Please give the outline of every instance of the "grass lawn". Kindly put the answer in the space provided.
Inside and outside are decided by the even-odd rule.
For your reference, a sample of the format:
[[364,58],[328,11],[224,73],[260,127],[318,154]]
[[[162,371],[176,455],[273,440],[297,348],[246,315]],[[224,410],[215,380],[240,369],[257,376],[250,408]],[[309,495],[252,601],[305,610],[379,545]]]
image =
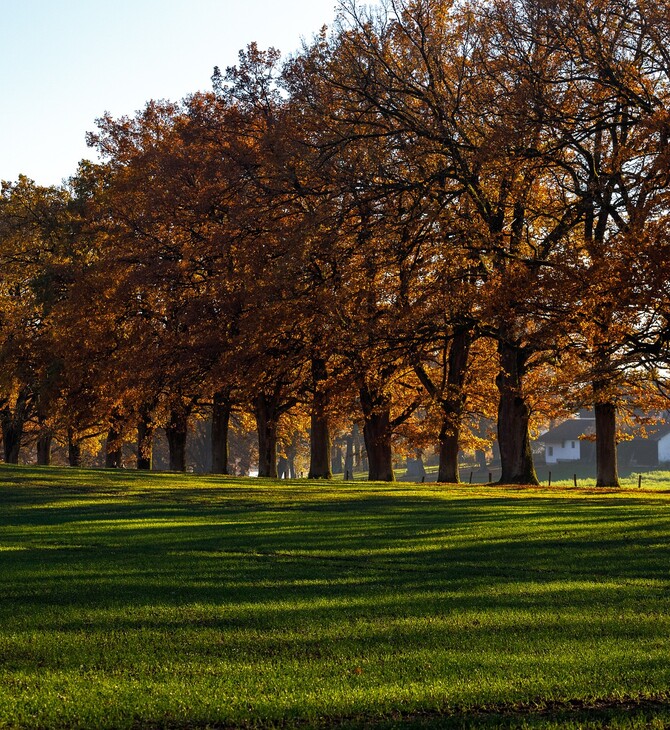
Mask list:
[[648,479],[649,489],[602,490],[349,483],[315,484],[242,479],[1,466],[0,471],[0,728],[413,727],[662,727],[670,725],[670,481]]

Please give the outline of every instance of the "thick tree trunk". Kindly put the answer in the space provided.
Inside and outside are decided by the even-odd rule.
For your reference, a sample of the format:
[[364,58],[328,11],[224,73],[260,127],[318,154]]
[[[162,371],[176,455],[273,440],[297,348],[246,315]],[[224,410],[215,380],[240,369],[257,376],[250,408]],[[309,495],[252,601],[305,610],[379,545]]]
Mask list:
[[51,462],[51,448],[53,437],[53,433],[47,429],[41,431],[36,443],[37,453],[37,466],[48,466]]
[[371,481],[396,481],[393,469],[391,440],[392,436],[390,405],[387,398],[382,395],[373,393],[366,387],[361,387],[360,392],[361,407],[364,415],[364,425],[363,432],[369,466],[367,478]]
[[331,442],[329,422],[327,416],[318,414],[313,411],[311,415],[310,442],[310,462],[308,476],[309,479],[331,479],[332,475],[330,459],[331,446]]
[[22,439],[25,425],[28,415],[30,396],[27,389],[22,389],[18,395],[16,402],[12,409],[6,402],[0,413],[0,421],[3,439],[4,459],[6,463],[14,464],[18,464]]
[[[594,404],[595,416],[596,442],[596,476],[597,480],[596,487],[619,487],[616,434],[616,406],[610,402],[597,402]],[[594,388],[597,395],[598,388]]]
[[255,398],[255,412],[258,435],[259,459],[258,477],[264,477],[277,478],[277,415],[271,399],[266,394],[262,393]]
[[442,425],[439,436],[439,453],[438,482],[458,484],[460,481],[458,458],[460,447],[460,429],[454,427],[450,419],[445,419]]
[[179,408],[171,410],[169,422],[165,429],[168,443],[169,455],[169,470],[175,472],[184,472],[186,469],[186,446],[188,423],[188,410],[184,408]]
[[331,479],[332,475],[330,459],[331,441],[329,422],[327,413],[328,395],[322,383],[328,378],[325,360],[314,358],[312,362],[312,375],[314,390],[310,420],[310,462],[308,474],[308,479]]
[[500,484],[539,484],[533,463],[529,431],[530,410],[523,396],[522,383],[525,372],[525,357],[521,347],[501,341],[498,347],[501,369],[496,379],[500,397],[498,412],[498,441],[500,452],[502,472],[500,479]]
[[154,427],[149,410],[141,409],[137,426],[137,470],[151,470],[153,465],[153,447]]
[[214,394],[212,416],[211,444],[212,456],[212,474],[229,474],[229,428],[232,405],[227,393],[221,391]]
[[6,418],[3,416],[2,424],[2,428],[4,455],[4,461],[9,464],[18,464],[23,430],[23,422],[15,420],[10,413]]
[[73,429],[68,427],[68,462],[70,467],[79,467],[82,465],[81,450],[81,444],[79,439],[77,439]]
[[458,459],[460,444],[461,426],[465,405],[464,385],[472,339],[472,333],[470,329],[463,328],[456,331],[450,345],[448,359],[447,388],[441,403],[443,419],[439,436],[439,455],[438,482],[455,483],[460,483]]
[[122,450],[120,442],[120,433],[115,427],[111,427],[108,432],[105,449],[105,468],[120,468],[122,465]]

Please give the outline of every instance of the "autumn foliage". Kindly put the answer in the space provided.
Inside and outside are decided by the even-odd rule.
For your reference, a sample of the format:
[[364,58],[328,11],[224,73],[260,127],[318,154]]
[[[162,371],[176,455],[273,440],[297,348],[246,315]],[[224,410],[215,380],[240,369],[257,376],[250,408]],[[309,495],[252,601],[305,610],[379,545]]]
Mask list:
[[26,178],[3,185],[0,203],[0,358],[0,410],[5,461],[17,461],[20,445],[37,440],[40,463],[47,463],[52,438],[68,443],[73,465],[86,442],[105,442],[107,466],[119,466],[123,442],[137,442],[138,467],[151,468],[151,441],[158,428],[166,431],[172,469],[183,470],[187,425],[195,419],[211,419],[213,470],[229,472],[228,439],[234,422],[242,433],[252,420],[258,430],[258,472],[269,477],[309,438],[311,479],[331,477],[331,442],[356,427],[363,435],[371,479],[393,480],[394,455],[439,452],[439,480],[457,482],[459,453],[490,447],[486,421],[496,424],[503,483],[534,483],[531,435],[544,424],[587,404],[595,407],[599,485],[616,485],[617,415],[662,409],[668,356],[670,179],[670,4],[628,0],[490,1],[401,0],[370,9],[342,0],[336,24],[284,62],[276,51],[247,47],[235,68],[214,72],[212,92],[194,94],[179,103],[150,101],[134,118],[103,117],[88,138],[101,162],[83,164],[66,186],[42,189]]

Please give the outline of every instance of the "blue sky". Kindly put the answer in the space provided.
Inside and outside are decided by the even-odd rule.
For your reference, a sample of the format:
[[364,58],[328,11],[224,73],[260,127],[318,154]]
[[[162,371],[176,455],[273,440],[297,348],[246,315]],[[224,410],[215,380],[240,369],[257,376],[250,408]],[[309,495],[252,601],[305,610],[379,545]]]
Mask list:
[[108,110],[115,116],[135,113],[151,98],[181,99],[190,92],[210,88],[210,77],[215,64],[223,68],[236,62],[238,51],[254,40],[262,47],[273,46],[288,54],[298,49],[302,37],[309,38],[323,25],[333,23],[336,0],[0,0],[0,46],[2,53],[0,80],[0,179],[15,180],[21,172],[44,185],[57,184],[75,172],[79,159],[96,156],[85,144],[85,133],[95,128],[95,119]]

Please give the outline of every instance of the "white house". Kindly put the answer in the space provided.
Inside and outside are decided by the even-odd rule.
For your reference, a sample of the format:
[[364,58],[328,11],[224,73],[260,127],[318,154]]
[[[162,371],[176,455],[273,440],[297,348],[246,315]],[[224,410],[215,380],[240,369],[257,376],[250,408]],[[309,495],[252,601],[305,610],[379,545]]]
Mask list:
[[[542,434],[536,441],[544,445],[546,464],[554,464],[559,462],[584,461],[595,461],[595,446],[594,442],[595,426],[595,418],[573,418],[564,422]],[[635,436],[629,440],[620,442],[618,446],[618,455],[620,464],[653,466],[663,463],[670,463],[670,424],[662,423],[651,426],[646,426],[646,437]]]
[[659,463],[670,463],[670,431],[658,439],[658,459]]
[[578,461],[590,458],[593,450],[592,441],[582,439],[586,436],[592,436],[595,432],[595,418],[580,418],[578,419],[570,419],[551,429],[542,434],[537,440],[545,446],[545,459],[547,464],[554,464],[560,461]]

